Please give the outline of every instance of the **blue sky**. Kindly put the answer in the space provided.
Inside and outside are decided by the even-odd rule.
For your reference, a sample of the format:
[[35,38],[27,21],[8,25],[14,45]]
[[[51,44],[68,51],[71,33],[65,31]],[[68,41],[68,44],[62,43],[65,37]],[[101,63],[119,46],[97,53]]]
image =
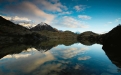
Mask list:
[[82,32],[87,31],[93,31],[97,33],[103,33],[107,32],[118,25],[119,24],[121,24],[121,0],[0,0],[0,15],[9,20],[12,20],[13,22],[21,24],[25,26],[32,25],[36,25],[41,22],[45,22],[56,28],[60,30],[69,30],[74,32],[78,31]]

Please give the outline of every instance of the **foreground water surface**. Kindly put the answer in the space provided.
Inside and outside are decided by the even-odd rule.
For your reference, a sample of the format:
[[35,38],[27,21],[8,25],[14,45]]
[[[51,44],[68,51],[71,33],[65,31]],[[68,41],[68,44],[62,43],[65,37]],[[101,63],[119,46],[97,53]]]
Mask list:
[[[95,44],[91,46],[86,46],[80,43],[74,43],[76,44],[69,45],[67,46],[62,44],[51,47],[49,46],[48,48],[44,47],[44,48],[40,46],[38,49],[34,48],[31,47],[21,51],[22,52],[16,53],[18,52],[11,54],[13,53],[9,53],[5,55],[1,56],[0,63],[0,75],[121,75],[120,68],[118,67],[114,64],[111,61],[102,49],[102,45]],[[0,52],[5,52],[3,51],[2,51]],[[19,46],[18,48],[20,49]]]

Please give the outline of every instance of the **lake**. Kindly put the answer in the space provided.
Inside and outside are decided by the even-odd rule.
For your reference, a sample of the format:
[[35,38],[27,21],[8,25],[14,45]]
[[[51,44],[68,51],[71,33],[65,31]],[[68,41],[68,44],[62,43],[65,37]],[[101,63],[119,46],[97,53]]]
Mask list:
[[105,52],[102,48],[102,45],[96,44],[95,44],[88,46],[84,45],[80,43],[73,43],[75,44],[66,45],[62,44],[56,45],[52,45],[46,46],[46,45],[41,47],[41,45],[36,48],[36,47],[29,46],[23,45],[16,45],[7,47],[0,51],[1,58],[0,61],[0,75],[121,75],[121,69],[114,64],[112,62],[108,57]]

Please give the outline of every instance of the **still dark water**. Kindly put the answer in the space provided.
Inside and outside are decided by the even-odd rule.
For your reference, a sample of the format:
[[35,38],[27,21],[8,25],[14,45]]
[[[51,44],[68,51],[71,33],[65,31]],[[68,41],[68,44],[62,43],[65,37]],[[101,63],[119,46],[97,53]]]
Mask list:
[[[107,56],[104,51],[103,49],[102,51],[102,45],[95,44],[91,46],[87,46],[83,45],[80,43],[76,43],[68,46],[66,46],[62,44],[58,45],[53,47],[49,50],[45,48],[44,49],[40,47],[38,48],[40,49],[31,48],[31,47],[21,51],[22,52],[16,53],[18,52],[11,54],[13,53],[9,53],[2,57],[1,56],[0,63],[0,75],[121,75],[120,68],[119,68],[114,64],[111,61]],[[12,49],[14,49],[13,47]]]

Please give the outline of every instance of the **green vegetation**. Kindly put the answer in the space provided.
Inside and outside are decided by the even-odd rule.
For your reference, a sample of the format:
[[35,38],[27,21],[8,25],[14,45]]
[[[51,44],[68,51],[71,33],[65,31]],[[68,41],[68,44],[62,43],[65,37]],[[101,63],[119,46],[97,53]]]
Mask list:
[[44,30],[40,32],[39,30],[38,33],[49,38],[50,39],[65,39],[69,40],[70,38],[70,40],[75,39],[77,38],[77,34],[74,33],[70,31],[59,32],[61,31],[56,32],[48,31]]
[[88,31],[84,32],[78,35],[77,40],[83,44],[86,45],[91,45],[96,43],[101,44],[102,44],[100,37],[101,35],[98,34],[91,31]]

